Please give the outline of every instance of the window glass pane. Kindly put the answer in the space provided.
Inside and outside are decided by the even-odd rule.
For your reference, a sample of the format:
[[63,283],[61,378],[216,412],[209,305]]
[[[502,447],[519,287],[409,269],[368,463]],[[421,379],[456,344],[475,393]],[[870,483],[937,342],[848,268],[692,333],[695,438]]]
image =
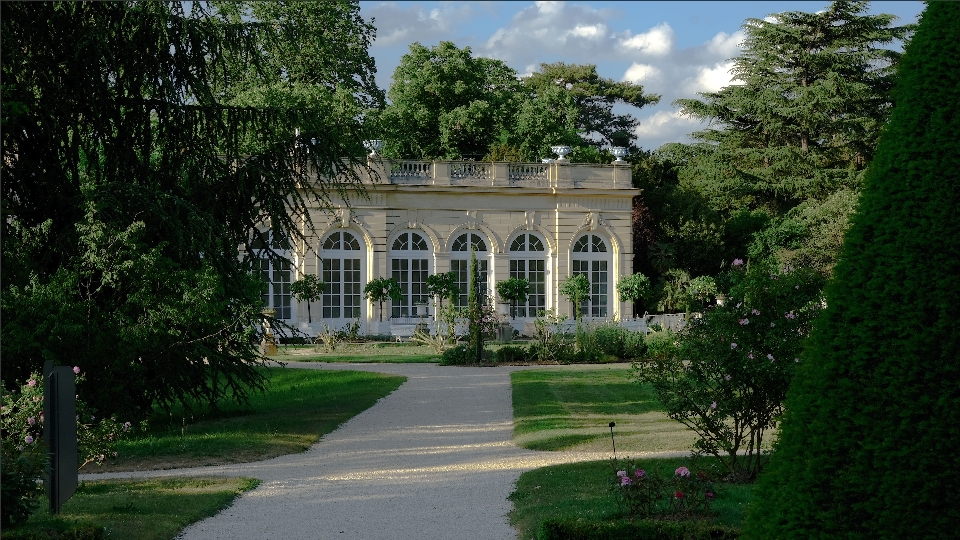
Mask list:
[[545,251],[542,241],[537,237],[529,234],[529,239],[530,251],[538,251],[540,252]]
[[360,250],[360,246],[358,240],[352,234],[345,232],[343,234],[343,250]]
[[584,235],[579,238],[575,243],[573,249],[574,252],[588,252],[588,236]]
[[403,251],[408,249],[408,233],[403,233],[395,239],[393,244],[392,249],[398,251]]
[[519,235],[513,242],[510,249],[512,251],[525,251],[525,241],[526,235]]
[[410,233],[412,238],[412,250],[428,250],[429,248],[426,242],[422,236],[416,233]]
[[603,240],[599,236],[592,236],[593,242],[593,247],[592,251],[597,252],[606,252],[607,250],[606,246]]

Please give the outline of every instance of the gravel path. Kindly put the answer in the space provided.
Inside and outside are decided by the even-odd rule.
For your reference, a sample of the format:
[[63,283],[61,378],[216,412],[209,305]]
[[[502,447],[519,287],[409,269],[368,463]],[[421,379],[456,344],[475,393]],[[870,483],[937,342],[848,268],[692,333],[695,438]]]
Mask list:
[[288,368],[373,371],[407,376],[408,380],[398,390],[328,434],[306,452],[253,463],[224,466],[130,473],[81,474],[81,479],[203,475],[255,477],[262,480],[261,486],[240,496],[231,507],[182,531],[183,540],[232,539],[351,539],[366,540],[478,538],[492,540],[515,540],[516,532],[506,520],[512,504],[507,499],[522,472],[550,464],[608,458],[608,454],[529,451],[513,445],[510,372],[521,368],[477,368],[443,367],[432,364],[343,364],[289,363]]

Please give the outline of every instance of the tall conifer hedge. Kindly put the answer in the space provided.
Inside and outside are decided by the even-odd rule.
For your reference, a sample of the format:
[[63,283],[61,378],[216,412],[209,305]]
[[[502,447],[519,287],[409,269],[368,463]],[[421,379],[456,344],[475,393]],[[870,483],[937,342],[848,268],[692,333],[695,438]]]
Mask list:
[[760,477],[745,528],[745,539],[862,538],[957,538],[960,530],[960,250],[960,3],[930,2],[902,60],[892,116],[867,176],[859,209],[852,222],[832,283],[826,289],[827,308],[816,324],[787,398],[781,437],[766,473]]

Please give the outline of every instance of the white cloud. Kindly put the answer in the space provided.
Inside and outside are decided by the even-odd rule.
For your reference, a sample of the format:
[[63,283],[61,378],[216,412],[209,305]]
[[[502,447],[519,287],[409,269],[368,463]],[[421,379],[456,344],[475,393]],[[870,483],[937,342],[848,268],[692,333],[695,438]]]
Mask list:
[[740,47],[745,37],[744,33],[741,29],[731,34],[721,32],[715,35],[710,41],[706,43],[706,50],[710,53],[724,59],[728,59],[737,56],[740,52]]
[[647,64],[641,64],[634,62],[627,70],[621,80],[636,83],[648,83],[652,80],[656,80],[660,78],[663,72],[657,67]]
[[652,149],[656,149],[664,143],[670,141],[688,140],[687,135],[693,131],[700,129],[702,125],[700,121],[683,115],[677,110],[659,111],[649,116],[640,118],[640,124],[635,130],[638,142],[641,147]]
[[732,61],[715,64],[713,67],[703,66],[698,67],[695,76],[687,80],[684,88],[688,94],[694,94],[700,92],[714,92],[718,91],[724,87],[733,84],[732,75],[730,71],[734,64]]
[[428,13],[418,5],[400,5],[390,2],[384,2],[366,9],[363,14],[365,18],[372,17],[376,18],[377,34],[373,47],[407,46],[414,41],[428,42],[433,40],[452,39],[457,25],[467,20],[473,12],[473,7],[468,4],[460,4],[431,9]]
[[598,39],[606,36],[607,32],[607,27],[603,24],[598,24],[594,25],[579,25],[568,32],[568,35],[590,39]]
[[652,28],[648,31],[622,40],[621,46],[628,51],[639,51],[650,55],[661,56],[671,52],[675,38],[673,29],[665,22]]

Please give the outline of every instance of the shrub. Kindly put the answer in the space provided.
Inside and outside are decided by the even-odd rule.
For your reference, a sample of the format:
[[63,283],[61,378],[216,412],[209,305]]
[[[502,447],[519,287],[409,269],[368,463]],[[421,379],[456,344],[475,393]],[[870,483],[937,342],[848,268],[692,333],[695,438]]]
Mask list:
[[514,363],[527,361],[530,357],[529,351],[525,347],[506,345],[496,351],[496,361],[499,363]]
[[623,520],[609,521],[586,521],[567,519],[548,519],[541,524],[537,534],[537,540],[611,540],[632,539],[655,540],[736,540],[740,535],[740,531],[736,528],[706,524],[695,521],[669,521],[645,520],[627,521]]
[[[465,344],[461,344],[454,347],[450,348],[443,352],[439,365],[461,365],[476,364],[476,350]],[[494,359],[494,352],[488,349],[483,349],[482,354],[482,358],[484,362],[492,362]]]
[[669,343],[670,333],[650,338],[648,345],[652,353],[648,361],[636,363],[634,373],[639,382],[651,384],[670,417],[681,422],[698,434],[695,451],[716,456],[728,469],[729,473],[739,479],[754,478],[763,465],[760,452],[766,430],[775,427],[806,336],[820,309],[821,274],[811,270],[778,269],[756,262],[748,271],[736,264],[726,280],[734,284],[726,304],[707,311],[701,319],[691,320],[686,327],[675,335],[676,343]]
[[628,360],[642,357],[646,349],[643,335],[623,328],[613,323],[604,323],[592,329],[594,333],[594,344],[603,354],[613,356],[620,360]]
[[610,480],[619,503],[625,506],[631,518],[671,515],[688,517],[708,515],[716,494],[713,482],[705,472],[701,471],[694,473],[685,467],[678,467],[671,478],[664,478],[653,471],[647,471],[629,463],[620,465],[614,464],[615,476]]
[[796,378],[791,386],[779,441],[767,472],[759,478],[745,524],[744,536],[757,539],[846,538],[957,538],[960,510],[954,492],[960,481],[960,462],[955,455],[960,439],[960,279],[960,219],[960,115],[956,111],[960,87],[960,3],[929,2],[899,66],[891,118],[881,135],[875,158],[865,176],[863,192],[826,293],[827,308],[815,325]]

